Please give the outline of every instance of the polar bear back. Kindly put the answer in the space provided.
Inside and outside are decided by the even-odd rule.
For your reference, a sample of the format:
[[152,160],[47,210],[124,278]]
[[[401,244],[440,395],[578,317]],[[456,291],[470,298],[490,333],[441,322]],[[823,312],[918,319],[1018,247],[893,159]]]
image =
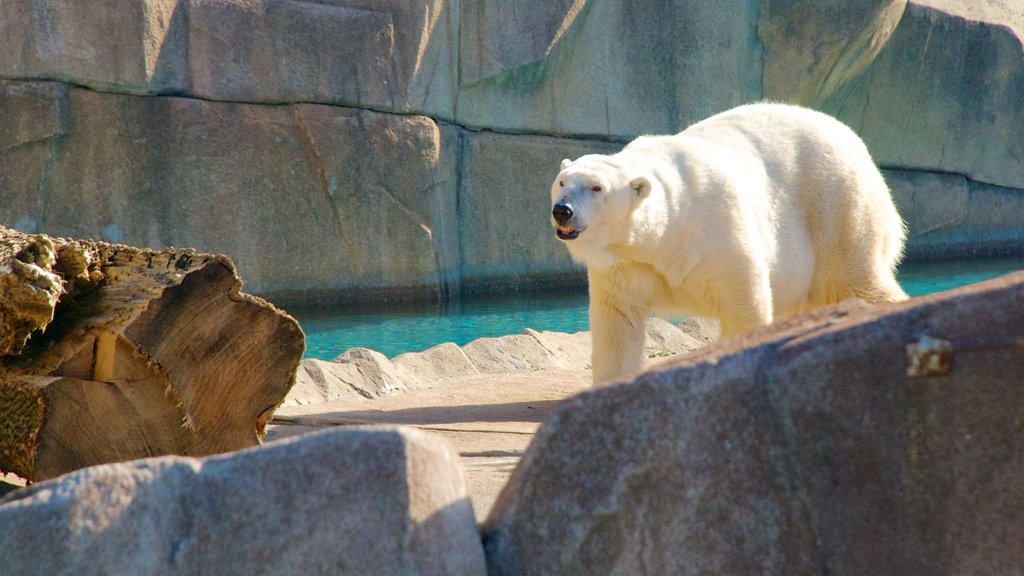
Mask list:
[[[863,142],[851,129],[828,115],[799,107],[763,103],[739,107],[704,120],[673,136],[642,136],[626,146],[620,155],[667,158],[679,175],[659,176],[664,185],[665,203],[676,210],[700,216],[707,229],[701,236],[711,244],[741,240],[748,244],[741,248],[753,253],[768,267],[775,319],[851,297],[883,302],[901,297],[902,291],[890,278],[903,250],[905,230],[886,185]],[[710,245],[697,247],[707,260],[734,261],[733,256]],[[643,208],[635,215],[640,221],[648,217]],[[646,209],[657,208],[659,204],[649,203]]]

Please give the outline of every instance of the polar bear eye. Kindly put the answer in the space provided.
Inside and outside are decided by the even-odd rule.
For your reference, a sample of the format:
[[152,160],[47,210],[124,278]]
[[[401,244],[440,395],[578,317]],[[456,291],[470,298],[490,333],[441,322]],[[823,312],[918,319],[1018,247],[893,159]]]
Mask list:
[[590,189],[594,192],[600,192],[602,189],[603,188],[599,185],[595,185]]
[[559,180],[561,181],[559,181],[559,186],[562,187],[564,187],[564,181]]

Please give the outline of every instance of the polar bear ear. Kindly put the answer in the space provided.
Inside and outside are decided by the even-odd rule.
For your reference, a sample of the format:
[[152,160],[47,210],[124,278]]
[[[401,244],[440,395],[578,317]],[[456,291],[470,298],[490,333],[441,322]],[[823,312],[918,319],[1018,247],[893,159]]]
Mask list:
[[572,161],[567,158],[562,160],[561,165],[561,170],[564,170],[572,164]]
[[638,199],[644,199],[651,193],[651,183],[646,177],[642,176],[634,177],[630,182],[630,187],[636,194]]

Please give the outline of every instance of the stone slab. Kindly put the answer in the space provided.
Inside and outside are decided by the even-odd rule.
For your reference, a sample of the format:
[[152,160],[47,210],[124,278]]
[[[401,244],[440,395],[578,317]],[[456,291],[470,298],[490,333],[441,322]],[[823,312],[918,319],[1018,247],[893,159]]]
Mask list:
[[369,430],[330,430],[272,443],[263,447],[207,459],[168,457],[88,468],[14,492],[0,502],[0,523],[5,529],[0,545],[5,571],[17,574],[207,574],[211,573],[396,574],[484,574],[483,559],[475,523],[456,454],[445,440],[413,429],[388,428]]

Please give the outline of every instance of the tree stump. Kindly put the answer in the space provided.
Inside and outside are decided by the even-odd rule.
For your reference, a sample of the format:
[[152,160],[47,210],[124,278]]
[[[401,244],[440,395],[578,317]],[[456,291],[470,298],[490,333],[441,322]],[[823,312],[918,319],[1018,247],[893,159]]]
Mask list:
[[201,456],[259,445],[270,417],[290,389],[304,351],[304,335],[295,320],[266,301],[241,292],[242,283],[228,257],[171,249],[156,251],[120,245],[28,235],[0,226],[0,472],[11,472],[31,481],[48,479],[85,466],[166,454]]

